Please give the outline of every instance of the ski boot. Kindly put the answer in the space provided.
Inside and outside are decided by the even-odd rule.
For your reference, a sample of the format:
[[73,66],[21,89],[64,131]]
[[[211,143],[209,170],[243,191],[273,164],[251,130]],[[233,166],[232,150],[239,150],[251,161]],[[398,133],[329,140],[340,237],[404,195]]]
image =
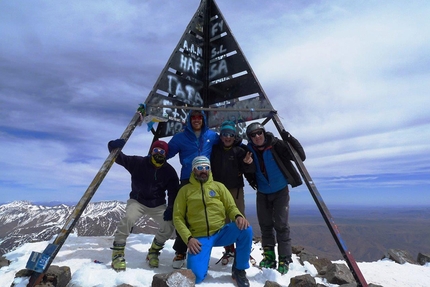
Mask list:
[[236,268],[236,261],[233,262],[232,271],[232,276],[233,280],[235,280],[238,287],[249,287],[250,285],[249,281],[246,276],[246,271],[244,270],[240,270]]
[[276,269],[277,261],[275,260],[275,256],[274,247],[272,246],[268,246],[263,248],[263,258],[259,265],[260,268],[267,268]]
[[155,237],[148,252],[146,259],[148,262],[150,267],[157,268],[159,265],[159,257],[158,259],[161,250],[162,250],[164,245],[160,245],[160,244],[156,242]]
[[293,262],[292,261],[291,257],[288,258],[287,256],[279,256],[279,264],[277,270],[277,271],[282,275],[286,274],[289,270],[289,264]]
[[112,248],[111,246],[112,252],[112,260],[111,267],[116,271],[124,271],[126,270],[125,251],[125,243],[120,244],[114,242]]

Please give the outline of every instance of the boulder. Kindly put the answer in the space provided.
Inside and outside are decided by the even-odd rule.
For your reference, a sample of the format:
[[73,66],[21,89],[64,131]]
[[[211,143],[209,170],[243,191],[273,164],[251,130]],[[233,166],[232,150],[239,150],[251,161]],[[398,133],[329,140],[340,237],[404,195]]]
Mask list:
[[7,266],[9,266],[11,262],[7,259],[5,257],[1,256],[0,259],[0,268]]
[[179,269],[181,270],[176,270],[169,273],[157,274],[153,275],[152,287],[169,287],[173,286],[178,287],[194,287],[196,278],[193,272],[189,269]]
[[419,253],[417,259],[418,264],[423,265],[424,265],[429,262],[430,262],[430,255],[421,253]]
[[[62,266],[60,267],[55,265],[51,265],[48,269],[38,287],[67,287],[71,279],[71,269],[67,266]],[[24,269],[16,273],[15,277],[30,277],[33,271]],[[15,285],[13,284],[10,286],[12,287]]]
[[289,287],[316,287],[317,285],[315,280],[311,275],[307,274],[305,275],[297,276],[290,279],[290,282]]
[[387,258],[396,262],[400,264],[403,264],[407,262],[413,264],[417,264],[409,252],[403,250],[397,249],[388,249],[386,253],[382,259]]
[[341,264],[333,263],[327,268],[327,272],[325,276],[325,277],[329,283],[334,284],[342,285],[343,284],[356,283],[355,279],[352,274],[348,267],[344,264]]

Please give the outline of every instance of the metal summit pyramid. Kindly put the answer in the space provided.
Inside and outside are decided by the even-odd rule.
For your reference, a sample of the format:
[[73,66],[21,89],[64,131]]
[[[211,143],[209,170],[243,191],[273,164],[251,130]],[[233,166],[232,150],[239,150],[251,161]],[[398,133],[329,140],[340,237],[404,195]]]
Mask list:
[[267,117],[275,113],[273,108],[232,33],[226,21],[215,2],[211,0],[202,0],[198,8],[145,101],[147,114],[157,117],[159,122],[156,131],[152,130],[156,138],[160,138],[170,136],[180,131],[185,123],[187,113],[191,107],[197,107],[206,112],[210,128],[216,128],[225,120],[231,120],[239,125],[238,135],[244,135],[244,122]]

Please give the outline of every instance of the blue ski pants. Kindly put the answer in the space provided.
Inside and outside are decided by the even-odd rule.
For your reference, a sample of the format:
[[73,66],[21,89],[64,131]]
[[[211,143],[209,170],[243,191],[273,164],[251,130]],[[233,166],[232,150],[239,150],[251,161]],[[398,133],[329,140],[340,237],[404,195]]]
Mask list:
[[201,251],[197,254],[192,254],[188,252],[187,261],[187,268],[192,270],[196,277],[196,284],[201,283],[204,279],[206,277],[209,266],[211,252],[213,247],[218,246],[227,246],[236,242],[236,256],[234,264],[236,269],[240,270],[249,269],[249,261],[251,250],[253,233],[251,225],[246,230],[241,230],[237,227],[235,222],[231,222],[231,223],[224,225],[218,232],[211,236],[207,237],[200,237],[196,238],[201,244]]

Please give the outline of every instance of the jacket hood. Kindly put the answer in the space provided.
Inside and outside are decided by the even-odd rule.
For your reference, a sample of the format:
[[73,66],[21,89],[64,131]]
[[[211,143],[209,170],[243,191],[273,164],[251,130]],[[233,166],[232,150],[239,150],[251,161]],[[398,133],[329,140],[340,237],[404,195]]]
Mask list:
[[191,113],[194,111],[198,111],[202,113],[203,117],[203,125],[201,131],[203,133],[207,131],[208,130],[208,126],[206,114],[203,111],[199,110],[190,110],[188,114],[187,115],[186,129],[194,133],[194,131],[191,124]]

